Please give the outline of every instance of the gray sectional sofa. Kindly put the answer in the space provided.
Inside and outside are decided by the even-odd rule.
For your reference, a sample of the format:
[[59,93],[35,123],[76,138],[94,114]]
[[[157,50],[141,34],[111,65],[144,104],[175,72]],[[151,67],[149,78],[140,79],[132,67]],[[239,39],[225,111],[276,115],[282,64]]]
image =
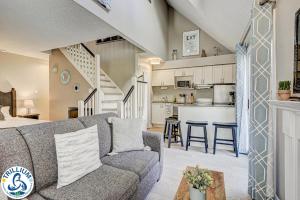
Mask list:
[[[136,151],[121,153],[111,156],[106,155],[112,150],[112,132],[110,124],[107,122],[107,118],[116,115],[111,113],[62,121],[52,122],[15,128],[0,130],[0,174],[2,175],[7,168],[14,166],[22,166],[30,170],[34,176],[35,184],[34,192],[27,198],[30,200],[97,200],[115,200],[136,199],[140,200],[145,199],[150,190],[159,179],[162,173],[163,157],[162,135],[148,132],[143,132],[143,137],[145,145],[150,146],[152,151]],[[98,125],[99,142],[100,152],[100,158],[103,164],[100,168],[75,182],[67,186],[57,189],[56,184],[58,179],[57,168],[57,161],[55,147],[54,134],[61,134],[78,130],[95,125]]]

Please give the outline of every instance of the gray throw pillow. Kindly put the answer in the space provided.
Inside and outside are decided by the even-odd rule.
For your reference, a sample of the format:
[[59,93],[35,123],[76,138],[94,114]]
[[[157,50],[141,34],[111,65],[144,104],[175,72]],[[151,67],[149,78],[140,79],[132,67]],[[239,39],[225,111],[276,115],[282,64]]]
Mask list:
[[117,153],[129,151],[142,150],[144,149],[143,136],[142,137],[143,127],[144,121],[141,119],[124,119],[113,117],[110,120],[112,124],[113,140],[113,148],[112,153]]
[[2,112],[1,111],[2,105],[0,105],[0,121],[4,121],[5,119],[5,118]]

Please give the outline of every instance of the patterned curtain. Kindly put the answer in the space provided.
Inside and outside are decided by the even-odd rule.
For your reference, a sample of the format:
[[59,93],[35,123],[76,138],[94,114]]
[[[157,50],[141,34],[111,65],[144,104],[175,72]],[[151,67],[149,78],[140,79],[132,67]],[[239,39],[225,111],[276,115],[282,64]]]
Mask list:
[[262,6],[258,5],[258,2],[255,0],[253,5],[252,16],[252,32],[251,65],[250,102],[250,127],[249,140],[250,144],[249,155],[249,186],[248,191],[252,199],[259,200],[270,200],[274,199],[274,171],[273,166],[274,162],[273,143],[273,138],[270,125],[271,121],[269,108],[270,92],[271,65],[273,17],[272,15],[273,5],[274,4],[268,3]]
[[242,81],[238,81],[236,84],[236,120],[238,125],[239,145],[239,152],[241,153],[248,154],[249,146],[248,124],[249,119],[248,118],[248,85],[247,68],[251,67],[249,66],[247,50],[247,46],[239,44],[237,45],[236,46],[236,50],[237,72],[237,79],[235,80],[244,80]]

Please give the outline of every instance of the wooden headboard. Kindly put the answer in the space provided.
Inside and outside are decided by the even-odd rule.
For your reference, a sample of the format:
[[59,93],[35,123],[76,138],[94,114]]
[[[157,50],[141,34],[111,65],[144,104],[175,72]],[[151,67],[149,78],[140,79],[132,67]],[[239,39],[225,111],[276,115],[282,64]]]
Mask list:
[[13,87],[10,92],[6,92],[6,93],[0,91],[0,105],[5,106],[10,106],[10,114],[14,117],[16,117],[17,112],[16,99],[16,91]]

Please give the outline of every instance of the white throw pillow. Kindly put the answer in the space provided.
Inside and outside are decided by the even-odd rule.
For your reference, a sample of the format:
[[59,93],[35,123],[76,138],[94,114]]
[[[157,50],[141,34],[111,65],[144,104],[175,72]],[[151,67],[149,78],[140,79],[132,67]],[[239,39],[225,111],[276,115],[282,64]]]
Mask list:
[[100,160],[99,146],[98,137],[98,132],[97,125],[84,129],[74,132],[62,134],[58,134],[54,135],[55,139],[57,157],[58,169],[58,178],[57,189],[72,183],[93,171],[100,167],[102,164]]
[[110,120],[112,124],[113,140],[113,148],[112,152],[115,153],[138,150],[143,150],[144,148],[143,138],[142,134],[144,123],[144,121],[140,119],[124,119],[112,117]]
[[11,114],[10,113],[10,106],[5,106],[1,107],[1,113],[4,115],[4,119],[8,119],[12,118]]

